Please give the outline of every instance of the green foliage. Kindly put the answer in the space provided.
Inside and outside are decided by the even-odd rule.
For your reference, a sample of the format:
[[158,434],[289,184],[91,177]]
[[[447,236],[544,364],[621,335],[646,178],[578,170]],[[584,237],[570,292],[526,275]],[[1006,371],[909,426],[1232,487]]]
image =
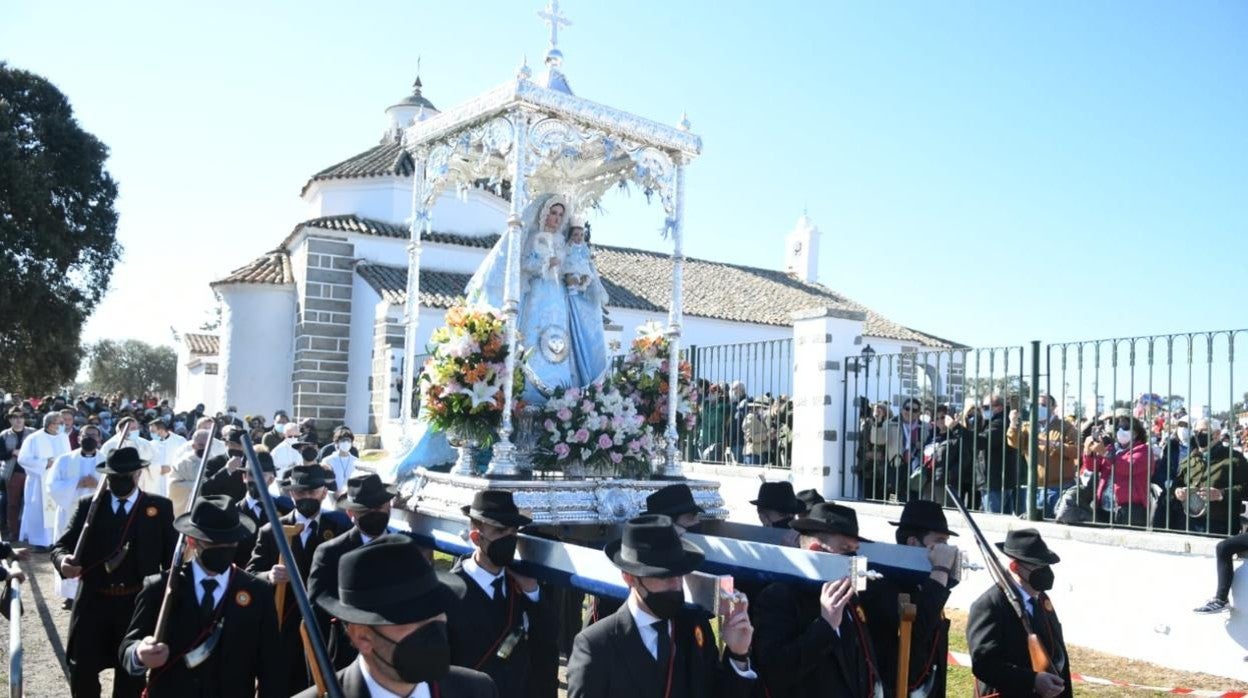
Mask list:
[[108,148],[78,126],[66,97],[45,78],[0,63],[0,280],[0,308],[4,309],[4,325],[0,335],[0,386],[25,394],[44,393],[71,382],[80,365],[80,333],[84,322],[104,295],[121,249],[116,240],[117,212],[113,209],[118,187],[104,168]]
[[138,340],[102,340],[90,346],[88,352],[91,389],[103,393],[121,392],[133,396],[149,393],[172,394],[176,387],[177,354],[173,348],[166,346],[154,346]]

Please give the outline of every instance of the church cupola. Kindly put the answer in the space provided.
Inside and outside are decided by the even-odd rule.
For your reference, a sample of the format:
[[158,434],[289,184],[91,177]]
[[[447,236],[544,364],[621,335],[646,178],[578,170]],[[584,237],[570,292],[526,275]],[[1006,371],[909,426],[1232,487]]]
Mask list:
[[386,109],[388,124],[384,142],[398,142],[401,138],[402,131],[414,123],[431,117],[439,113],[432,103],[422,95],[423,84],[419,74],[419,61],[417,75],[413,85],[413,90],[411,94],[396,104]]
[[820,230],[804,212],[786,238],[785,271],[800,280],[810,283],[816,282],[818,275],[818,253]]

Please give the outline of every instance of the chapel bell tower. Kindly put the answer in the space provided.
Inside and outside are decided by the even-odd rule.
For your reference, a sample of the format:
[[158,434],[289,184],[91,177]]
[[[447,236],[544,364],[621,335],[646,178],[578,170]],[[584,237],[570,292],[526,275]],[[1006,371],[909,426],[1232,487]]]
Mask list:
[[818,253],[820,230],[804,212],[786,238],[785,271],[803,281],[810,283],[816,282],[818,275]]

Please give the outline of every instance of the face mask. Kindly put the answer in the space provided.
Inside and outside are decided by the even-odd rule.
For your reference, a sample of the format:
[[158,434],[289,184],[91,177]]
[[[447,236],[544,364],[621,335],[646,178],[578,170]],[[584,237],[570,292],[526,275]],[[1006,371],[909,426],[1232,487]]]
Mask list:
[[1177,438],[1186,445],[1190,440],[1191,436],[1191,432],[1190,428],[1180,427],[1177,431]]
[[397,642],[379,633],[376,629],[370,628],[375,636],[382,638],[387,643],[393,645],[391,660],[387,661],[373,650],[373,655],[383,664],[393,669],[402,681],[415,684],[438,680],[449,672],[450,662],[450,650],[445,621],[435,621],[426,624]]
[[363,533],[368,536],[374,538],[383,534],[386,530],[389,520],[389,513],[382,511],[369,511],[358,516],[356,520],[356,524]]
[[1037,418],[1039,422],[1043,423],[1048,421],[1049,417],[1048,408],[1044,407],[1037,407]]
[[352,444],[351,440],[342,440],[337,443],[338,450],[344,453],[349,452]]
[[84,437],[81,442],[81,451],[85,453],[94,453],[98,447],[98,441],[92,437]]
[[258,501],[261,499],[261,492],[259,486],[254,482],[247,482],[247,491],[251,498]]
[[226,571],[232,564],[236,553],[236,545],[199,549],[197,553],[199,564],[207,571],[214,574],[220,574]]
[[788,529],[790,524],[793,520],[792,517],[787,517],[774,521],[770,525],[770,527],[775,528],[784,529]]
[[1209,442],[1209,434],[1206,432],[1200,432],[1196,434],[1196,441],[1199,448],[1203,449],[1208,448]]
[[310,519],[315,517],[319,514],[321,507],[321,500],[309,498],[305,498],[294,501],[296,510],[306,518]]
[[684,593],[682,589],[668,591],[656,592],[646,590],[642,600],[655,616],[661,620],[669,620],[675,617],[683,607],[684,601]]
[[204,453],[204,449],[200,448],[196,449],[194,449],[194,452],[197,458],[202,458]]
[[48,433],[55,436],[61,434],[61,424],[55,424],[48,427]]
[[1132,440],[1132,431],[1125,429],[1118,429],[1116,433],[1117,442],[1121,445],[1126,446],[1130,444]]
[[983,420],[991,420],[993,415],[992,409],[983,409],[981,412]]
[[1032,570],[1028,578],[1028,582],[1031,587],[1038,591],[1047,591],[1053,589],[1054,579],[1054,572],[1050,566],[1046,566],[1041,568]]
[[288,436],[285,440],[286,443],[291,444],[295,443],[299,440],[297,436]]
[[165,439],[161,435],[155,432],[151,432],[150,435],[152,442],[159,442]]
[[128,474],[111,474],[107,476],[109,490],[118,497],[124,498],[134,491],[136,484],[132,475]]
[[513,562],[518,540],[518,536],[514,534],[508,536],[502,537],[489,542],[485,549],[486,556],[494,566],[505,567]]

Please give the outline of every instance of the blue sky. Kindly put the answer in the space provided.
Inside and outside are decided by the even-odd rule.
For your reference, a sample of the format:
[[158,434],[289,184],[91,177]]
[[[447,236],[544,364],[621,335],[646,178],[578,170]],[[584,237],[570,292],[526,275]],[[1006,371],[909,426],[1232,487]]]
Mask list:
[[[674,125],[686,110],[706,150],[688,171],[687,252],[694,256],[772,267],[782,266],[783,238],[805,207],[823,230],[820,281],[904,324],[978,346],[1245,326],[1248,233],[1248,3],[1220,2],[883,3],[599,2],[564,0],[563,9],[575,24],[561,35],[566,71],[577,94]],[[297,192],[311,173],[376,144],[384,124],[383,109],[407,93],[421,54],[425,95],[446,108],[509,78],[525,53],[535,65],[546,48],[538,1],[396,2],[48,2],[0,4],[0,60],[47,76],[68,95],[82,124],[112,148],[109,166],[121,187],[119,237],[127,249],[108,296],[87,328],[88,340],[108,334],[168,342],[168,326],[192,327],[212,301],[206,284],[275,245],[305,215]],[[662,249],[658,209],[616,198],[605,202],[612,215],[594,227],[598,241]]]

